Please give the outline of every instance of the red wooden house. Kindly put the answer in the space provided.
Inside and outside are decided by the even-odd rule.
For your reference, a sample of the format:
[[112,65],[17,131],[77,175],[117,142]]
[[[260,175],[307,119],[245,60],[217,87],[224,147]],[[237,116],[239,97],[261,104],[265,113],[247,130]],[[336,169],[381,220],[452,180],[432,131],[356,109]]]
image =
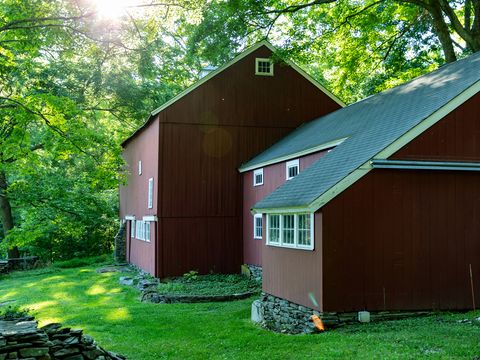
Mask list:
[[291,62],[275,63],[271,60],[273,48],[268,42],[262,42],[245,51],[230,62],[207,76],[153,112],[145,124],[123,143],[125,160],[129,167],[127,185],[120,188],[120,215],[127,223],[127,260],[158,277],[180,275],[191,270],[206,272],[238,272],[243,261],[242,250],[243,203],[242,176],[237,170],[239,166],[305,122],[340,108],[344,104]]
[[[244,237],[245,261],[263,266],[263,291],[272,297],[322,312],[443,309],[472,309],[472,297],[480,298],[480,53],[445,66],[429,74],[321,117],[300,127],[239,168],[244,175]],[[272,308],[265,307],[265,312],[274,322],[277,314],[267,314]]]

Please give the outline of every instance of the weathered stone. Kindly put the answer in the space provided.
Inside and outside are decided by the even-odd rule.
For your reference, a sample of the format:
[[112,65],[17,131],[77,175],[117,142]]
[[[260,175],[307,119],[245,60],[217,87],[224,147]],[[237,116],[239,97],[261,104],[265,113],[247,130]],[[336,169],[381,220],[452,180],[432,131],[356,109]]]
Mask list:
[[82,353],[84,356],[85,357],[90,360],[96,359],[96,358],[104,353],[101,350],[97,349],[96,349],[94,350],[83,351]]
[[57,351],[52,354],[56,357],[64,357],[68,355],[73,355],[79,353],[79,349],[74,347],[70,347],[68,348],[64,348]]
[[251,320],[255,323],[260,323],[264,320],[262,306],[260,300],[256,300],[252,303],[251,312]]
[[7,357],[7,353],[2,353],[4,354],[0,353],[0,360],[5,360]]
[[70,337],[66,339],[62,342],[66,345],[72,345],[79,344],[79,342],[80,342],[78,337]]
[[93,337],[92,337],[88,335],[82,335],[81,340],[82,343],[86,345],[90,345],[93,344],[94,340]]
[[0,337],[0,347],[5,346],[7,344],[7,340],[3,337]]
[[119,278],[119,282],[121,285],[125,285],[129,286],[133,285],[134,281],[132,278],[128,277],[121,277]]
[[19,352],[22,357],[38,357],[46,354],[49,352],[49,348],[48,347],[45,347],[41,348],[30,348],[20,349]]
[[8,354],[8,359],[17,359],[18,357],[18,356],[17,352],[12,352]]
[[78,355],[69,356],[64,358],[63,360],[84,360],[84,357],[80,354],[76,354]]

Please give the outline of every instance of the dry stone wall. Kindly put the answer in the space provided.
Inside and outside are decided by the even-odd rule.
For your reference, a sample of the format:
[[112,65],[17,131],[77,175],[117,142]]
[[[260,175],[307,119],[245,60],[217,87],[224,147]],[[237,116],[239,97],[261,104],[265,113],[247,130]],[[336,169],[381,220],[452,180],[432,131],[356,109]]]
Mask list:
[[13,320],[0,320],[0,360],[12,359],[41,360],[59,359],[64,360],[124,360],[124,356],[110,352],[100,347],[91,336],[83,334],[83,330],[72,330],[57,323],[53,323],[38,329],[38,323],[31,317]]

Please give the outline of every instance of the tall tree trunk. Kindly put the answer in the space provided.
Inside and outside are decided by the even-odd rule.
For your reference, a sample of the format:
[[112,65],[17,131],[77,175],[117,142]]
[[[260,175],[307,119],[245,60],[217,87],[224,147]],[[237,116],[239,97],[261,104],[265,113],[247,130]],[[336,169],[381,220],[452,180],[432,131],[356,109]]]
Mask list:
[[445,58],[448,63],[455,62],[457,59],[454,49],[453,42],[450,36],[449,28],[444,19],[441,7],[437,1],[431,1],[429,7],[427,8],[432,18],[434,30],[439,39],[440,43],[441,43]]
[[[7,189],[8,183],[4,171],[0,171],[0,221],[2,222],[4,234],[5,236],[13,227],[13,218],[11,206],[7,194]],[[19,258],[19,251],[16,246],[8,250],[8,258]]]

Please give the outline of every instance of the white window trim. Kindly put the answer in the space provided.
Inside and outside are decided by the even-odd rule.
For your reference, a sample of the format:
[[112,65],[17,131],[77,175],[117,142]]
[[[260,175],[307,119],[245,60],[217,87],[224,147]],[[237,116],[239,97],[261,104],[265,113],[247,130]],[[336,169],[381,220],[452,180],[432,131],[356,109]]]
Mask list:
[[[253,218],[253,238],[256,239],[262,239],[263,237],[263,230],[264,226],[263,221],[263,215],[261,214],[255,214]],[[262,219],[262,234],[261,236],[257,236],[256,233],[257,228],[256,223],[256,219],[258,218]]]
[[294,167],[298,167],[297,176],[300,171],[299,160],[300,159],[296,159],[286,162],[286,180],[289,180],[293,178],[294,177],[289,177],[289,169]]
[[[274,64],[272,60],[268,58],[256,58],[255,61],[255,75],[266,76],[274,76]],[[270,71],[269,73],[261,72],[258,71],[259,62],[269,62],[270,64]]]
[[148,194],[147,199],[148,197],[147,204],[147,205],[149,209],[153,208],[153,200],[154,184],[154,180],[153,178],[149,178],[148,181]]
[[129,220],[131,221],[130,230],[131,234],[130,234],[131,236],[129,237],[134,238],[135,238],[136,234],[136,221],[134,217],[133,219]]
[[[144,239],[146,242],[150,242],[151,240],[151,223],[148,221],[143,221],[145,230],[145,234]],[[148,233],[147,231],[147,226],[148,228]],[[147,235],[148,234],[148,237]]]
[[158,219],[156,215],[145,215],[147,216],[143,216],[142,220],[145,221],[152,222],[156,222]]
[[142,162],[140,159],[138,162],[138,174],[139,176],[142,175]]
[[[314,234],[314,213],[298,213],[292,214],[293,213],[285,214],[279,214],[273,213],[266,215],[266,245],[271,246],[287,248],[292,249],[309,250],[310,251],[314,250],[314,245],[315,241]],[[311,244],[307,246],[298,244],[298,216],[306,214],[310,214],[310,225],[311,223],[310,232]],[[283,241],[283,215],[294,215],[294,244],[285,244]],[[271,243],[269,238],[270,236],[270,216],[278,214],[280,225],[280,238],[278,243]]]
[[[264,173],[263,168],[259,168],[261,169],[254,170],[253,175],[253,186],[260,186],[264,184]],[[260,174],[261,174],[262,180],[261,182],[257,183],[256,182],[256,176]]]

